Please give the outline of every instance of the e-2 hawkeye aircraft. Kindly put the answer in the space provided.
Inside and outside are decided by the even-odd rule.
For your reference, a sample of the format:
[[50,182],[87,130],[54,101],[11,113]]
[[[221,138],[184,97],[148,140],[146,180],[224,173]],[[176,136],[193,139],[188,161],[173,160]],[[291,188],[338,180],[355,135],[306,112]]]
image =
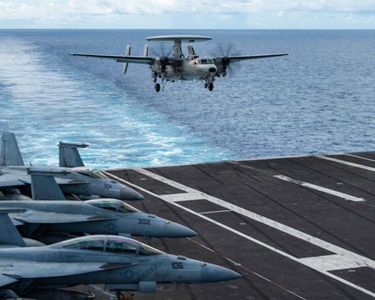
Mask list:
[[[59,299],[60,289],[81,284],[107,284],[107,288],[112,291],[125,291],[156,292],[158,283],[200,283],[217,282],[236,279],[242,277],[239,273],[217,265],[203,262],[185,257],[168,254],[137,241],[126,237],[107,235],[95,235],[76,238],[47,246],[27,247],[21,236],[13,225],[6,211],[0,211],[0,297],[6,297],[14,299],[18,296],[35,297],[35,293],[39,291],[49,295],[49,299]],[[64,299],[77,299],[65,295]]]
[[187,45],[188,51],[188,57],[184,56],[181,46],[182,42],[190,43],[210,40],[213,38],[206,36],[184,35],[166,35],[145,38],[147,41],[168,42],[173,42],[173,52],[172,56],[160,56],[152,57],[148,56],[148,45],[146,44],[144,48],[143,56],[131,56],[131,45],[127,45],[125,55],[90,54],[84,53],[68,53],[73,56],[80,56],[104,59],[111,59],[124,64],[123,73],[125,75],[127,71],[129,63],[145,64],[149,65],[154,83],[156,92],[160,92],[160,83],[157,82],[159,78],[163,84],[167,81],[176,82],[174,81],[195,80],[204,81],[204,86],[211,92],[214,87],[214,82],[216,78],[223,77],[227,75],[228,66],[232,63],[244,60],[265,58],[289,55],[284,53],[276,54],[248,55],[231,56],[201,57],[197,55],[194,49],[191,45]]

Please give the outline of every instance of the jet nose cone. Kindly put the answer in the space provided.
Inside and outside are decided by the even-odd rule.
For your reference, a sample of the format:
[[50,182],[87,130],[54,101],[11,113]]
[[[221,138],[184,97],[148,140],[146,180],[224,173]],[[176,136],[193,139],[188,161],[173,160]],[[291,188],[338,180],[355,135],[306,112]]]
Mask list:
[[217,265],[211,264],[202,263],[202,278],[203,282],[216,282],[232,280],[242,277],[243,276],[234,271]]
[[164,227],[164,237],[176,238],[180,238],[196,236],[199,235],[195,231],[183,225],[176,223],[172,222],[168,222]]
[[127,187],[122,187],[120,191],[120,200],[142,200],[144,199],[143,195],[142,195],[136,191],[132,189]]

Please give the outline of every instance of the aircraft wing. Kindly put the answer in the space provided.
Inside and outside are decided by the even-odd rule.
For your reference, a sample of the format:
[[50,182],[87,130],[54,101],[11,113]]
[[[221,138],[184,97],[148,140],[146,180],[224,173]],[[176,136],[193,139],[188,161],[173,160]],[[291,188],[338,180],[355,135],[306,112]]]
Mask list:
[[[281,53],[279,54],[272,54],[254,55],[250,55],[232,56],[228,56],[228,57],[230,60],[230,62],[234,62],[244,60],[254,59],[267,58],[273,57],[284,56],[288,55],[289,54]],[[216,59],[221,59],[224,57],[218,57],[214,59],[216,62]]]
[[18,174],[13,174],[10,172],[6,172],[8,171],[2,172],[4,171],[0,170],[0,188],[3,187],[7,187],[20,186],[25,185],[28,178],[28,176],[26,176]]
[[10,216],[13,220],[24,223],[41,224],[48,224],[69,223],[84,222],[104,220],[112,220],[117,218],[101,216],[90,215],[74,214],[69,214],[57,213],[45,212],[33,210],[27,210],[26,212],[18,213],[11,213]]
[[138,56],[111,55],[97,54],[74,53],[69,53],[69,55],[76,56],[90,57],[94,58],[105,59],[111,59],[117,62],[124,63],[129,63],[146,64],[150,65],[154,62],[154,58],[152,57]]
[[44,262],[22,261],[12,261],[8,259],[8,264],[3,261],[0,267],[0,287],[10,284],[10,283],[24,279],[33,279],[55,277],[60,277],[71,276],[95,272],[111,269],[131,266],[135,264],[130,263],[108,264],[101,262],[86,262],[74,263],[64,262],[50,262],[46,261]]
[[0,287],[5,286],[7,285],[15,282],[18,281],[17,279],[10,276],[4,275],[5,274],[0,274]]

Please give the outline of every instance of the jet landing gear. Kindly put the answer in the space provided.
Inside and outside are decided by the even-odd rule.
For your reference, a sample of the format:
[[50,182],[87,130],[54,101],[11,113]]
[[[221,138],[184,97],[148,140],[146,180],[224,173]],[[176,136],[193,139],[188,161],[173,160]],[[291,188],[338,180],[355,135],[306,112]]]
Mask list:
[[156,83],[154,87],[156,92],[159,92],[161,87],[159,83]]
[[206,89],[207,87],[209,91],[212,91],[214,87],[213,82],[214,81],[207,82],[207,80],[204,86]]
[[205,81],[206,81],[204,85],[205,90],[206,89],[208,88],[208,89],[211,93],[214,88],[214,80],[216,80],[212,77],[210,78],[206,78]]
[[156,92],[159,92],[161,89],[161,84],[157,82],[157,79],[160,78],[163,86],[163,91],[164,89],[164,85],[165,87],[167,74],[166,72],[162,72],[158,74],[156,71],[153,74],[154,87]]

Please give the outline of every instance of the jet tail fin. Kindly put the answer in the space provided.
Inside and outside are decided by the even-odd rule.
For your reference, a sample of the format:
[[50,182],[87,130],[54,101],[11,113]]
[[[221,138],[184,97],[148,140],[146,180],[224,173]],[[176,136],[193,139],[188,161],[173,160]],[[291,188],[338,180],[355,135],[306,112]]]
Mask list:
[[1,137],[1,147],[0,162],[0,166],[11,166],[24,165],[24,164],[14,133],[3,133]]
[[147,44],[145,44],[143,54],[144,57],[148,57],[149,51],[149,45]]
[[66,200],[61,190],[56,181],[51,173],[45,173],[41,171],[29,170],[28,173],[31,177],[31,184],[32,196],[33,200]]
[[[126,47],[125,57],[126,56],[132,55],[131,54],[131,46],[129,43]],[[124,76],[127,72],[128,67],[129,63],[125,62],[123,65],[123,74]]]
[[17,213],[26,211],[23,209],[4,209],[0,210],[0,246],[13,246],[26,247],[27,245],[18,231],[11,220],[8,214],[11,213],[17,212]]
[[88,144],[80,143],[69,143],[60,141],[58,147],[59,145],[59,166],[62,167],[69,167],[67,168],[79,167],[84,166],[84,164],[77,148],[85,148],[89,146]]

